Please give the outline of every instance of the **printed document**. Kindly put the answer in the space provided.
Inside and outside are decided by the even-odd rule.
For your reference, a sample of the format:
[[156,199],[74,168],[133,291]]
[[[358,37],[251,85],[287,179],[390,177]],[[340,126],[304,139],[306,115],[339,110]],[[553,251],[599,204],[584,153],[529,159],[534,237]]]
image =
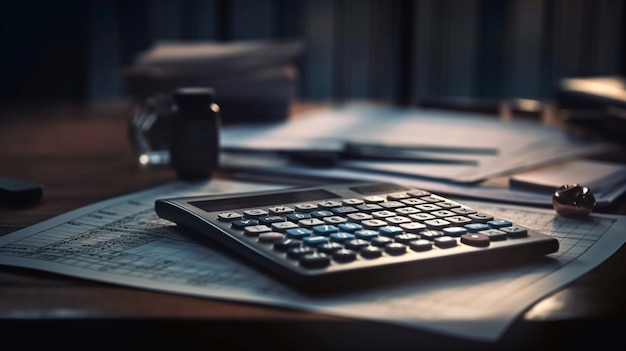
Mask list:
[[171,222],[158,218],[154,210],[154,201],[159,198],[265,190],[276,186],[216,180],[199,184],[174,182],[144,191],[114,198],[81,208],[4,236],[0,238],[0,264],[28,268],[119,285],[194,296],[271,305],[388,323],[481,341],[497,341],[519,315],[536,301],[583,275],[606,259],[626,241],[626,221],[624,216],[595,215],[585,220],[564,219],[555,215],[553,211],[465,201],[468,205],[558,238],[561,249],[548,260],[529,265],[450,278],[443,276],[432,280],[411,282],[399,287],[383,287],[334,296],[314,297],[303,295],[251,266],[224,253],[220,247],[210,245],[206,239],[179,228]]

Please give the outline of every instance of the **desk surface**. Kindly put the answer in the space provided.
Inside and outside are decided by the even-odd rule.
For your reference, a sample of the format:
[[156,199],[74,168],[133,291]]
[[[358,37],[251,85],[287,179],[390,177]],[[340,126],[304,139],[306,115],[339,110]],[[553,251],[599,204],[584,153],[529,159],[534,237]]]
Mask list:
[[[467,348],[467,342],[441,336],[373,323],[268,307],[160,293],[115,286],[24,269],[0,267],[0,322],[4,335],[23,335],[25,343],[46,345],[51,338],[67,337],[66,342],[78,346],[97,337],[99,346],[147,346],[166,349],[173,345],[178,349],[199,347],[289,349],[295,346],[306,349],[337,349],[355,345],[367,349],[392,345],[414,349],[415,343],[440,348]],[[0,175],[20,178],[41,183],[44,188],[44,199],[36,205],[20,208],[0,207],[0,235],[4,235],[63,213],[101,200],[154,186],[174,179],[175,175],[169,168],[140,170],[132,158],[126,137],[125,110],[123,104],[93,108],[59,106],[42,109],[3,109],[0,118]],[[611,339],[621,341],[620,331],[626,327],[626,248],[622,247],[616,254],[586,275],[568,286],[539,301],[517,320],[501,342],[496,345],[479,345],[482,349],[508,347],[524,349],[534,346],[594,346],[596,341]],[[624,213],[622,205],[616,211]]]

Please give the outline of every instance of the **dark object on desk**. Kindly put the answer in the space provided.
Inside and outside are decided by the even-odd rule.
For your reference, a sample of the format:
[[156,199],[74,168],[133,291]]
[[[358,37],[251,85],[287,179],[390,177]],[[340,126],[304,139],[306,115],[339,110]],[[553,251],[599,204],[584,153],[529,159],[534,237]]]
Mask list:
[[570,185],[563,185],[554,192],[553,199],[553,206],[556,212],[561,215],[566,217],[581,218],[589,215],[593,210],[596,204],[596,200],[592,192],[587,187],[576,184]]
[[191,87],[178,89],[174,95],[174,101],[170,132],[170,143],[169,147],[171,163],[179,178],[189,180],[210,178],[212,174],[218,167],[219,153],[219,127],[220,123],[219,108],[214,102],[215,91],[209,88]]
[[557,240],[517,225],[507,220],[479,212],[461,204],[423,190],[384,183],[336,183],[303,188],[249,193],[160,199],[154,203],[157,215],[212,239],[237,253],[254,264],[297,288],[310,293],[320,294],[405,282],[409,280],[434,278],[442,274],[455,274],[526,263],[558,250],[559,244]]
[[41,200],[43,192],[42,186],[40,184],[22,180],[20,179],[5,177],[0,176],[0,203],[11,206],[23,206],[33,204]]
[[583,77],[562,79],[556,93],[556,101],[567,122],[602,132],[606,136],[614,138],[618,141],[624,142],[626,134],[626,79],[621,76],[600,76],[596,77]]

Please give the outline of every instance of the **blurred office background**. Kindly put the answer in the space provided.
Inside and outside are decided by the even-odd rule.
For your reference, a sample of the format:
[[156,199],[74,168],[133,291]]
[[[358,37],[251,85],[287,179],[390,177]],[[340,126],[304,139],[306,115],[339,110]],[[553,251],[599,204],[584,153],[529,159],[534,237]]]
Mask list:
[[466,98],[486,101],[511,98],[550,99],[560,78],[606,75],[621,75],[625,73],[625,2],[620,0],[224,0],[22,0],[0,2],[0,40],[2,44],[0,100],[11,102],[35,102],[58,101],[87,102],[125,98],[126,92],[119,71],[132,63],[137,54],[160,40],[211,40],[221,42],[252,39],[301,39],[306,49],[296,64],[299,72],[298,95],[303,100],[317,101],[351,99],[366,99],[406,104],[449,98]]

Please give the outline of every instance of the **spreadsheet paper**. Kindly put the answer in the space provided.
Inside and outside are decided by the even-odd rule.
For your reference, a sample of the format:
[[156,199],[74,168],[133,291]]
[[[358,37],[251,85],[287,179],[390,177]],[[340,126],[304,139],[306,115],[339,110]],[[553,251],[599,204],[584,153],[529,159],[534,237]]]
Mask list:
[[206,239],[179,228],[173,223],[158,217],[154,210],[154,201],[160,198],[266,190],[279,186],[221,180],[214,180],[201,184],[176,181],[162,186],[96,203],[0,237],[0,264],[34,269],[120,285],[185,295],[271,305],[393,324],[476,340],[496,341],[520,314],[538,300],[581,276],[606,259],[625,243],[626,221],[624,216],[595,214],[583,221],[558,217],[553,211],[492,203],[461,201],[475,208],[557,238],[561,248],[547,260],[535,264],[467,275],[412,282],[399,286],[374,288],[333,295],[314,297],[302,294],[249,265],[223,253]]

